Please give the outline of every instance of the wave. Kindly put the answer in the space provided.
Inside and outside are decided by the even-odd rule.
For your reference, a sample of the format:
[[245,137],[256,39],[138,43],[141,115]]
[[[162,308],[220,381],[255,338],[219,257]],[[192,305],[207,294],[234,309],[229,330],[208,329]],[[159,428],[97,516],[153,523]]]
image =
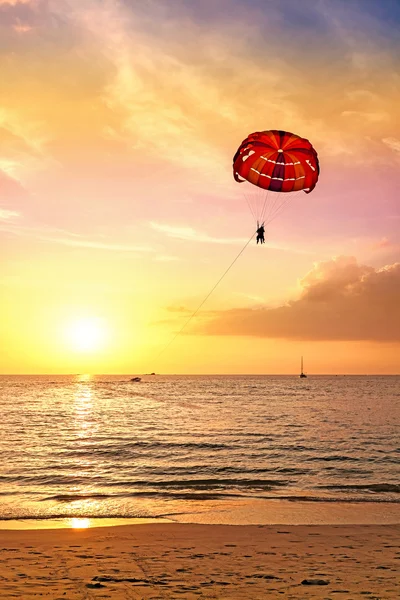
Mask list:
[[55,501],[61,503],[69,503],[90,500],[111,500],[119,498],[165,498],[191,500],[215,500],[229,498],[236,498],[253,497],[243,495],[238,493],[228,492],[207,492],[203,491],[199,492],[173,492],[165,490],[153,490],[149,491],[139,491],[111,494],[61,494],[42,498],[41,501]]
[[[67,503],[91,500],[113,500],[123,498],[163,498],[189,500],[220,500],[228,498],[275,500],[282,500],[310,502],[368,502],[372,501],[400,503],[400,500],[392,497],[386,498],[382,496],[376,497],[363,497],[344,495],[332,497],[313,495],[293,495],[278,493],[273,495],[259,494],[258,489],[240,488],[236,491],[231,488],[224,489],[202,488],[190,488],[190,486],[182,488],[167,487],[159,489],[152,488],[145,490],[136,489],[113,493],[63,494],[57,494],[40,499],[42,502],[51,501],[62,503]],[[372,486],[362,488],[379,493],[400,493],[399,486],[386,484],[382,485]],[[346,491],[357,491],[357,487],[347,486]],[[265,487],[263,491],[271,491],[273,487]],[[327,489],[328,486],[321,486],[317,489]],[[336,489],[334,485],[328,489]],[[342,486],[337,489],[342,489],[346,486]]]
[[135,494],[108,494],[102,493],[82,494],[76,493],[78,494],[59,494],[39,499],[41,502],[50,501],[56,501],[62,503],[74,502],[78,501],[87,500],[96,500],[117,498],[133,496]]
[[[137,519],[169,519],[174,516],[193,513],[191,506],[182,509],[163,511],[141,510],[136,506],[124,506],[123,510],[112,509],[108,503],[102,510],[100,505],[95,512],[84,506],[74,510],[73,514],[69,511],[50,511],[40,515],[36,509],[33,514],[23,510],[12,515],[8,514],[0,515],[0,523],[19,520],[40,522],[41,521],[58,521],[75,517],[79,518],[100,519]],[[222,502],[227,499],[241,499],[245,501],[260,500],[281,500],[296,503],[334,504],[381,505],[400,505],[400,500],[396,499],[347,497],[329,498],[317,496],[298,495],[292,496],[288,495],[272,496],[253,496],[249,497],[230,494],[169,494],[167,498],[172,499],[190,501],[205,501],[209,500]],[[157,494],[144,493],[144,497],[156,497]],[[162,498],[166,496],[161,494]]]
[[[361,462],[361,458],[344,455],[327,455],[325,456],[314,456],[306,458],[305,457],[305,461],[310,462],[322,461],[331,462],[329,461],[345,462],[349,461],[350,462]],[[367,459],[362,459],[365,460]]]
[[183,489],[194,488],[210,489],[229,486],[232,487],[263,487],[270,488],[278,486],[286,486],[291,482],[287,480],[271,479],[208,479],[192,479],[170,480],[162,480],[146,481],[142,480],[130,481],[110,482],[109,486],[144,486],[158,488],[181,488]]
[[268,487],[285,486],[291,482],[285,479],[263,479],[259,478],[253,479],[246,478],[226,479],[219,478],[189,479],[148,479],[110,480],[109,476],[105,475],[104,476],[78,477],[64,475],[44,475],[40,476],[30,475],[19,475],[7,477],[8,482],[19,483],[24,482],[33,484],[50,485],[77,485],[82,484],[95,483],[105,487],[130,487],[177,488],[212,488],[224,486],[241,487]]
[[159,515],[155,514],[150,514],[138,511],[134,512],[133,511],[128,513],[102,514],[93,513],[89,512],[75,513],[72,516],[71,513],[65,512],[47,513],[43,515],[32,514],[25,512],[18,513],[14,515],[6,515],[0,517],[0,522],[17,521],[33,521],[37,522],[44,521],[60,521],[66,519],[70,519],[74,517],[100,520],[101,519],[163,519],[174,513],[164,514]]
[[119,444],[114,446],[102,447],[90,445],[82,445],[82,447],[58,451],[58,456],[63,457],[78,457],[98,455],[103,456],[131,456],[136,449],[141,451],[148,449],[153,451],[182,449],[185,450],[230,450],[241,446],[236,446],[231,444],[204,442],[164,442],[160,441],[152,442],[138,441],[125,444]]
[[382,504],[400,504],[400,499],[389,498],[361,497],[352,497],[340,496],[336,497],[314,496],[290,496],[286,496],[261,497],[263,499],[284,500],[296,502],[309,502],[332,503],[339,503],[350,504],[354,503],[361,504],[365,503],[368,504],[373,503]]
[[324,466],[323,469],[325,471],[330,471],[337,474],[342,475],[355,475],[360,476],[369,475],[373,474],[371,470],[367,470],[354,467],[354,468],[349,467],[345,468],[346,467],[330,466]]
[[[30,483],[36,485],[72,485],[87,484],[89,478],[85,477],[78,477],[70,475],[58,475],[49,474],[45,475],[14,475],[3,478],[10,483]],[[90,482],[101,481],[101,477],[90,477]]]
[[343,484],[329,485],[317,486],[321,489],[340,490],[363,490],[381,493],[400,493],[400,484],[382,483],[368,483],[366,484]]

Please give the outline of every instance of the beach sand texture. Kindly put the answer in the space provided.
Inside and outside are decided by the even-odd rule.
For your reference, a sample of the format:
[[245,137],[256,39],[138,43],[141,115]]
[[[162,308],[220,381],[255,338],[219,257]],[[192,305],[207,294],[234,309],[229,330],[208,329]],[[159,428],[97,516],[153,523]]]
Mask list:
[[0,598],[69,600],[94,599],[160,599],[171,598],[244,599],[285,598],[335,599],[366,598],[379,600],[400,598],[400,526],[374,525],[338,526],[241,526],[173,524],[142,524],[136,525],[75,530],[57,530],[1,531]]

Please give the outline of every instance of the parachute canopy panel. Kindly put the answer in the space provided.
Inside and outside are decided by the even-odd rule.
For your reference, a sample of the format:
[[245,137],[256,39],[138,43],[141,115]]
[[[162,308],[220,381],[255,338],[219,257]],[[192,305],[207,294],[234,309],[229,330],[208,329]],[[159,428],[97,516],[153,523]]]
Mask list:
[[233,174],[236,181],[241,182],[246,181],[258,187],[275,192],[293,192],[302,190],[308,193],[312,191],[317,183],[320,170],[317,152],[308,140],[292,133],[278,130],[251,133],[242,143],[235,154],[233,161]]

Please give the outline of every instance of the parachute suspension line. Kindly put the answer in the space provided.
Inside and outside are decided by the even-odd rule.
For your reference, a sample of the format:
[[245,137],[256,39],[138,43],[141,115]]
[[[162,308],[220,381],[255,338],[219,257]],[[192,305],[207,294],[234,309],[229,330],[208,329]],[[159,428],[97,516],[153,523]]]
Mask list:
[[268,223],[269,223],[276,218],[285,210],[286,206],[289,202],[291,200],[295,197],[299,195],[302,190],[298,190],[298,191],[289,195],[288,193],[288,196],[281,204],[277,206],[274,212],[270,213],[270,217]]
[[190,322],[196,315],[215,290],[242,254],[255,236],[256,232],[254,232],[246,243],[229,266],[224,272],[213,287],[195,310],[186,321],[181,328],[175,335],[159,353],[155,358],[156,361],[175,340],[183,331]]
[[279,207],[277,207],[276,211],[272,214],[271,219],[272,220],[278,217],[284,210],[289,202],[290,198],[289,198],[283,202]]
[[287,204],[303,190],[288,194],[284,194],[286,199],[282,200],[282,195],[278,193],[272,193],[271,190],[262,190],[264,194],[248,192],[244,194],[247,203],[250,211],[254,219],[257,223],[257,227],[262,224],[267,225],[277,218],[285,209]]
[[260,224],[263,224],[265,219],[265,215],[266,209],[268,205],[267,205],[269,193],[269,190],[266,191],[264,201],[260,216]]
[[245,193],[244,195],[249,208],[252,214],[255,221],[257,221],[257,219],[256,215],[249,198],[247,194]]
[[[267,210],[264,216],[264,220],[268,223],[270,222],[270,218],[273,211],[274,211],[275,207],[279,202],[279,194],[275,194],[274,198],[270,201],[268,205]],[[268,194],[270,190],[268,190],[267,194]]]
[[268,219],[268,223],[272,222],[284,209],[286,205],[289,202],[290,198],[286,198],[283,202],[279,203],[275,202],[269,214]]

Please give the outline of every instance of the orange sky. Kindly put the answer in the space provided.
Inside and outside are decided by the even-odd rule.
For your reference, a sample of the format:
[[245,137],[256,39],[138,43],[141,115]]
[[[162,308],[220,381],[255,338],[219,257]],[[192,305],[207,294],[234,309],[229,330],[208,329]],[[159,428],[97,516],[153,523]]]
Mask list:
[[[228,0],[188,3],[181,0],[143,2],[80,0],[49,3],[43,0],[0,0],[0,64],[2,75],[0,95],[0,373],[137,373],[153,371],[168,373],[297,373],[302,353],[309,373],[400,373],[400,209],[398,182],[400,161],[399,40],[400,9],[393,2],[309,0],[306,5],[295,0]],[[242,187],[232,178],[232,157],[241,142],[252,130],[287,129],[309,139],[318,152],[322,175],[312,194],[294,194],[285,211],[266,228],[267,243],[261,249],[252,241],[196,317],[160,355],[229,266],[254,231],[255,224]]]

